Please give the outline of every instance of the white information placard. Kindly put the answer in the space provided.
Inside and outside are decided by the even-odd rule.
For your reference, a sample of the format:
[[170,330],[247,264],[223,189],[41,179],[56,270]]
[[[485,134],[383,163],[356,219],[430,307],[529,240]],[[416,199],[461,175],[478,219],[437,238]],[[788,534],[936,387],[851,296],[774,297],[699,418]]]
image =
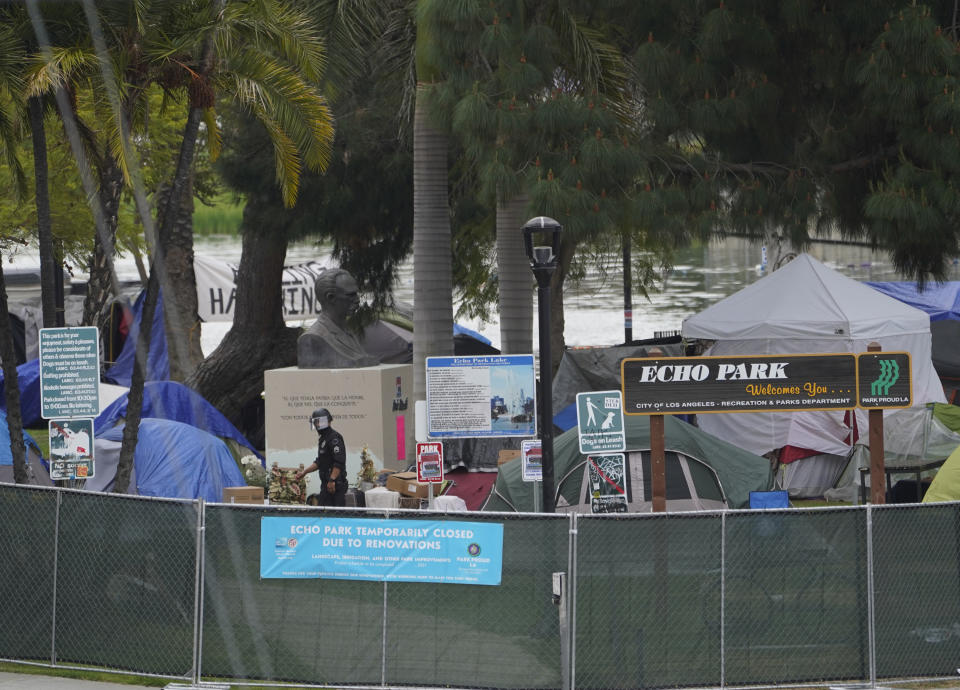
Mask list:
[[536,428],[536,405],[534,359],[533,355],[487,355],[458,357],[427,357],[426,362],[427,433],[430,438],[448,438],[534,436]]

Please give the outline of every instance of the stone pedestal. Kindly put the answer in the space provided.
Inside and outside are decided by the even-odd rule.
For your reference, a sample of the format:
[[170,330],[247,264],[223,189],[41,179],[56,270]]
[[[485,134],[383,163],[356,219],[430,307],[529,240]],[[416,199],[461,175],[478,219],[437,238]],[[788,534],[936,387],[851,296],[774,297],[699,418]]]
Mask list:
[[[327,408],[333,416],[332,427],[344,436],[347,455],[347,477],[351,485],[356,485],[362,447],[367,446],[377,468],[403,470],[416,461],[413,406],[408,404],[413,385],[412,368],[410,364],[385,364],[372,367],[344,369],[302,369],[293,367],[265,371],[265,438],[267,467],[275,462],[281,467],[308,466],[316,459],[317,434],[310,424],[311,413],[318,408]],[[307,476],[308,494],[321,491],[316,472]]]

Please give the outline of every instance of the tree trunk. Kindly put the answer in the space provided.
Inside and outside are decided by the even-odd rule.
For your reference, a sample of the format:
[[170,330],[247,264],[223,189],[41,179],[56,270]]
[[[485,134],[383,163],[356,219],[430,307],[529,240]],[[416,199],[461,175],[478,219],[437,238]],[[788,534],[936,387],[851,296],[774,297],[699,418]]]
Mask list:
[[138,439],[139,425],[141,418],[144,385],[149,352],[149,347],[155,311],[159,293],[156,260],[152,265],[145,295],[139,334],[136,344],[136,352],[127,403],[127,413],[122,437],[121,448],[113,490],[116,493],[127,493],[134,463],[134,454]]
[[504,354],[530,354],[533,350],[532,332],[533,328],[533,275],[524,248],[522,228],[527,219],[525,215],[529,198],[525,194],[505,202],[498,203],[496,218],[496,232],[501,350]]
[[187,385],[196,390],[235,424],[239,423],[243,406],[260,395],[264,388],[264,370],[296,365],[296,341],[300,330],[286,327],[283,319],[281,299],[283,267],[287,248],[287,221],[278,222],[275,203],[258,203],[257,198],[251,198],[245,206],[241,231],[243,244],[238,273],[233,325],[217,349],[203,361],[187,381]]
[[414,116],[414,343],[413,361],[414,381],[414,400],[423,400],[426,396],[425,357],[430,356],[448,356],[453,354],[453,342],[451,232],[448,194],[447,137],[428,123],[422,100],[418,95]]
[[[201,324],[198,314],[194,261],[192,216],[193,212],[192,171],[181,195],[181,202],[173,210],[175,216],[171,223],[169,236],[160,238],[164,251],[166,275],[164,283],[165,313],[165,329],[167,337],[170,379],[184,382],[203,360],[201,345]],[[164,208],[169,191],[166,187],[160,195],[160,207]],[[159,221],[162,228],[166,225],[161,217]]]
[[100,321],[105,315],[104,308],[114,294],[114,279],[113,262],[120,201],[123,187],[122,172],[112,155],[108,154],[103,158],[103,164],[99,170],[99,201],[102,209],[103,231],[94,232],[94,249],[90,259],[87,293],[84,301],[82,323],[89,326],[101,326]]
[[44,123],[43,102],[38,96],[28,98],[29,116],[33,152],[35,187],[35,203],[37,215],[38,241],[41,271],[41,290],[42,322],[44,327],[53,327],[57,325],[57,283],[55,272],[60,269],[55,256],[51,219],[49,189],[49,180]]
[[[187,120],[169,193],[158,214],[159,229],[157,233],[157,245],[154,249],[147,289],[142,312],[140,330],[136,346],[136,354],[128,399],[127,411],[114,491],[118,493],[126,493],[132,468],[142,412],[143,390],[148,360],[152,327],[161,281],[165,296],[174,295],[167,273],[165,253],[172,236],[180,205],[191,175],[202,109],[191,107]],[[186,352],[176,343],[170,343],[168,349],[179,348],[182,362],[186,359]],[[208,41],[206,49],[208,64],[213,42]],[[167,297],[167,304],[176,300]]]
[[14,482],[20,484],[29,481],[26,466],[26,458],[17,370],[17,363],[9,314],[2,258],[0,258],[0,356],[4,378],[5,397],[7,410],[7,419],[12,457]]

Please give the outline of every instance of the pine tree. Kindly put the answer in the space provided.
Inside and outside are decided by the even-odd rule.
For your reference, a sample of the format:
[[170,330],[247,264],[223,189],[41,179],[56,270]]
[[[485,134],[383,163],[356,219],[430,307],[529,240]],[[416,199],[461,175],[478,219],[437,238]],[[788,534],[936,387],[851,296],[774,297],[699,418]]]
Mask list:
[[802,247],[818,234],[836,231],[849,238],[865,239],[890,252],[896,268],[921,280],[944,277],[948,260],[958,253],[956,176],[960,109],[956,92],[959,60],[953,2],[922,4],[891,0],[858,3],[792,0],[776,3],[676,1],[622,4],[624,42],[640,35],[646,39],[630,46],[643,98],[645,135],[649,175],[636,199],[637,214],[649,228],[683,218],[694,232],[737,231],[763,236],[777,234]]

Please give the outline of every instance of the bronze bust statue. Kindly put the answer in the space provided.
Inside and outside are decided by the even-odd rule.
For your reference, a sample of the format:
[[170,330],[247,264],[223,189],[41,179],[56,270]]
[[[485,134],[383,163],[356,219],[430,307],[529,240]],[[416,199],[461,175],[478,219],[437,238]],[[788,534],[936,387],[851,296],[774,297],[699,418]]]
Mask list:
[[352,368],[378,365],[378,360],[367,353],[355,335],[347,330],[347,317],[357,309],[359,302],[357,283],[350,273],[341,269],[330,269],[317,276],[314,287],[316,298],[321,308],[321,313],[313,324],[297,339],[298,368]]

